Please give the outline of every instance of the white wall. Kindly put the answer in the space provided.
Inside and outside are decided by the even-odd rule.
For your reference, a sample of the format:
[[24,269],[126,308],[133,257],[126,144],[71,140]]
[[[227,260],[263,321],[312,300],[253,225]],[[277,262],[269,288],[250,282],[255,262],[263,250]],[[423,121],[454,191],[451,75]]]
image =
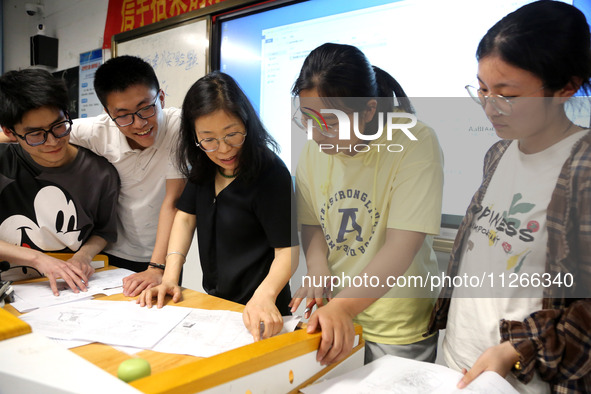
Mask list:
[[188,251],[186,262],[183,268],[183,275],[182,286],[188,288],[199,291],[204,292],[202,285],[202,271],[200,265],[196,235],[195,233],[189,252]]
[[[85,52],[102,47],[104,28],[107,14],[108,0],[3,0],[4,24],[3,28],[4,40],[4,71],[17,70],[30,66],[30,47],[29,38],[37,33],[37,25],[41,23],[45,25],[45,31],[47,36],[58,38],[58,67],[49,71],[63,70],[79,65],[79,54]],[[43,15],[39,14],[32,16],[26,15],[25,8],[26,3],[40,4],[44,5]]]

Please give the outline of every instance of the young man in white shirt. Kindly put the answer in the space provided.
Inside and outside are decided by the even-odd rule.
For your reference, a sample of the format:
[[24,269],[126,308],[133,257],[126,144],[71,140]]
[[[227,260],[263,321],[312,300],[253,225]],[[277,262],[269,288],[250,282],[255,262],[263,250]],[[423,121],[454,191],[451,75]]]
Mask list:
[[106,113],[95,118],[75,119],[72,132],[72,142],[89,149],[111,162],[118,171],[121,183],[118,211],[118,242],[109,244],[105,250],[112,265],[137,271],[123,280],[124,294],[133,297],[150,285],[160,284],[164,267],[169,236],[176,209],[175,204],[185,185],[185,180],[176,168],[175,150],[180,124],[180,109],[172,108],[164,109],[165,93],[161,90],[153,68],[142,59],[131,56],[121,56],[109,60],[96,70],[94,87]]

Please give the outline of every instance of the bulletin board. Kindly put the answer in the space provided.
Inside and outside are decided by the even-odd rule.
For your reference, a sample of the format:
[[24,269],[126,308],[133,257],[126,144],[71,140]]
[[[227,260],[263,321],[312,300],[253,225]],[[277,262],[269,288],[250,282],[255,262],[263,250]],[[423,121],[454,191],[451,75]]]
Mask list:
[[140,57],[152,65],[160,82],[160,86],[165,93],[165,107],[181,107],[185,94],[195,81],[209,72],[209,47],[211,27],[211,16],[203,16],[198,18],[174,18],[115,35],[112,46],[113,56],[131,55]]

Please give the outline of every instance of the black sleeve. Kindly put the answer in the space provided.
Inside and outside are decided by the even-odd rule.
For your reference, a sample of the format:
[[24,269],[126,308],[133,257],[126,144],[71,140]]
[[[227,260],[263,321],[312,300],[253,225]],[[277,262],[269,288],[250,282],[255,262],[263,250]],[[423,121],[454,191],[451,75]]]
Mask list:
[[180,210],[189,214],[196,215],[196,203],[197,185],[190,181],[188,181],[179,199],[177,200],[176,207]]
[[103,159],[105,167],[103,181],[99,183],[101,196],[99,200],[99,205],[97,215],[94,226],[93,234],[101,237],[108,242],[115,242],[117,239],[117,211],[120,186],[119,176],[115,168],[104,158],[99,159]]

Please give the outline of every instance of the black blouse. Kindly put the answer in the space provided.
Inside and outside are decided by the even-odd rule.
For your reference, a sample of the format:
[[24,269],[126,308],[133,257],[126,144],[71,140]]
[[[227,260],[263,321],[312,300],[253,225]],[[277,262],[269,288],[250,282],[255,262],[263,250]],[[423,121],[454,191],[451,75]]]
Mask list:
[[[298,245],[294,195],[291,175],[281,160],[276,156],[273,164],[262,170],[258,178],[248,183],[243,181],[239,176],[216,196],[214,180],[201,184],[188,182],[177,204],[178,209],[190,214],[196,215],[196,225],[200,259],[203,272],[203,288],[208,294],[243,304],[249,301],[255,291],[267,275],[274,257],[274,249]],[[276,304],[282,315],[289,315],[288,303],[292,297],[288,283],[277,297]]]

